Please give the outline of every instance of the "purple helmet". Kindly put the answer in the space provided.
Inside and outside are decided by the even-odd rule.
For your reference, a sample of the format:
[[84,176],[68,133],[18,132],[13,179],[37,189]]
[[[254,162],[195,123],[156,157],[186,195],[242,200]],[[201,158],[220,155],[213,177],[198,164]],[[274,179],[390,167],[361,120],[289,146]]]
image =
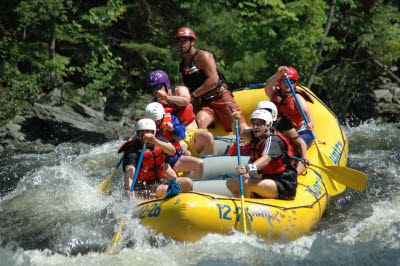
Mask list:
[[167,73],[161,70],[158,70],[151,72],[148,78],[148,84],[150,88],[154,87],[158,85],[165,84],[167,91],[170,90],[171,84],[170,86],[170,81],[168,76]]

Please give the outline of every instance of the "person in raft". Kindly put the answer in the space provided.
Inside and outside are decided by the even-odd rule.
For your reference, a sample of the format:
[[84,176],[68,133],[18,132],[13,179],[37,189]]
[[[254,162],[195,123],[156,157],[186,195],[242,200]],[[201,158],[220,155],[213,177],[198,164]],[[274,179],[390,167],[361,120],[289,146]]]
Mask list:
[[219,118],[226,132],[232,132],[232,120],[231,115],[234,110],[240,113],[239,123],[245,123],[245,119],[239,107],[235,101],[232,94],[228,89],[228,85],[223,75],[218,69],[213,55],[208,50],[195,48],[196,36],[190,28],[183,27],[178,30],[175,36],[179,48],[184,55],[179,67],[179,71],[185,86],[190,89],[191,102],[193,102],[196,115],[196,120],[199,128],[207,129],[209,127],[213,127]]
[[[300,138],[298,133],[295,129],[290,119],[284,114],[281,119],[277,121],[278,112],[275,104],[269,101],[261,101],[256,106],[255,110],[264,110],[268,111],[271,115],[273,121],[270,130],[272,133],[276,130],[282,133],[283,136],[288,139],[291,143],[297,147],[295,150],[295,156],[302,158],[304,161],[308,162],[307,153],[307,146],[303,139]],[[251,146],[249,143],[241,146],[241,155],[250,154]],[[298,175],[303,173],[306,168],[303,162],[296,162],[297,166],[296,168]],[[236,141],[228,150],[227,154],[233,155],[237,153]],[[246,129],[252,128],[246,124]]]
[[[272,118],[271,114],[265,110],[255,110],[250,117],[252,128],[248,129],[239,126],[239,135],[243,138],[251,141],[251,153],[249,163],[245,166],[240,164],[236,169],[238,174],[244,175],[243,180],[244,197],[249,198],[273,198],[290,200],[295,198],[297,186],[298,187],[296,166],[293,157],[294,151],[289,141],[278,131],[271,132]],[[226,186],[235,197],[240,197],[240,184],[238,178],[232,178],[227,180]],[[233,119],[239,119],[239,113],[232,113]]]
[[184,86],[179,86],[171,88],[169,77],[166,72],[159,70],[151,72],[148,78],[148,84],[153,94],[157,99],[159,103],[163,105],[165,112],[176,116],[179,120],[186,128],[186,136],[181,143],[188,152],[184,155],[191,155],[198,158],[202,155],[212,155],[217,154],[217,149],[212,133],[205,129],[199,129],[196,122],[192,104],[190,102],[191,99],[188,88]]
[[[166,196],[168,187],[172,182],[177,182],[180,186],[182,191],[191,191],[193,188],[193,181],[187,177],[177,177],[175,172],[165,161],[166,156],[175,154],[175,147],[166,139],[162,137],[155,138],[156,125],[153,120],[144,118],[138,121],[136,125],[136,131],[139,138],[128,141],[123,144],[118,151],[118,153],[124,152],[123,169],[125,174],[124,181],[124,186],[127,193],[130,197],[134,196],[146,198],[155,195],[156,198],[162,198]],[[137,168],[138,163],[144,143],[147,143],[139,170]],[[130,190],[137,170],[139,171],[134,190],[131,194]]]
[[167,140],[171,142],[175,148],[175,154],[167,156],[166,161],[174,170],[176,172],[186,172],[193,171],[193,179],[201,179],[203,175],[204,167],[204,162],[202,159],[191,156],[183,155],[183,149],[180,143],[185,137],[185,126],[181,124],[176,116],[169,114],[165,114],[164,108],[161,103],[156,102],[148,104],[145,110],[145,117],[151,119],[155,122],[157,130],[156,133],[156,137],[164,136]]
[[[271,113],[273,123],[270,130],[272,132],[276,130],[282,133],[284,137],[285,137],[293,144],[297,147],[297,151],[295,148],[295,156],[302,158],[305,162],[309,162],[307,155],[307,145],[302,138],[300,138],[299,134],[294,127],[291,121],[287,116],[283,114],[281,119],[277,119],[278,115],[278,111],[275,104],[270,101],[262,101],[257,104],[256,110],[265,110]],[[297,167],[296,167],[298,175],[303,173],[306,168],[303,162],[297,162]]]
[[[275,74],[268,79],[265,84],[265,93],[273,103],[277,106],[278,112],[278,119],[281,119],[284,114],[292,121],[294,127],[307,145],[307,147],[310,147],[313,141],[313,137],[310,131],[314,130],[314,120],[306,101],[313,103],[313,99],[308,93],[303,90],[297,89],[298,72],[292,67],[280,66]],[[301,106],[308,120],[308,125],[304,122],[302,114],[292,93],[289,85],[285,76],[285,72],[287,74]],[[274,85],[278,82],[279,89]]]

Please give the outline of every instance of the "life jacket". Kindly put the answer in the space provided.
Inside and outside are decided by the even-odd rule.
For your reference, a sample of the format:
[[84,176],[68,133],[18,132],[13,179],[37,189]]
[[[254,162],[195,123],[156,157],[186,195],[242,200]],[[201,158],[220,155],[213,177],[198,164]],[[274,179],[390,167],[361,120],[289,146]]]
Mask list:
[[[179,106],[175,104],[171,103],[168,103],[168,102],[164,100],[157,101],[162,104],[164,108],[165,112],[171,114],[175,116],[179,119],[180,123],[184,125],[185,126],[191,122],[195,120],[195,115],[193,111],[193,107],[191,103],[190,103],[186,106]],[[179,96],[178,91],[177,93],[176,88],[172,88],[172,95],[175,96]]]
[[[241,143],[239,144],[240,148],[240,151],[241,155],[250,155],[251,153],[251,144],[249,143]],[[237,155],[237,142],[233,142],[235,143],[228,149],[227,154],[230,155]]]
[[[179,69],[180,74],[184,83],[190,90],[192,92],[201,86],[207,78],[207,77],[204,71],[196,66],[195,63],[195,58],[199,51],[203,50],[208,52],[214,57],[211,53],[211,52],[205,49],[200,48],[194,53],[187,66],[185,64],[185,59],[184,57],[180,64]],[[219,80],[221,80],[229,87],[224,76],[217,67],[217,71],[219,76]]]
[[[164,176],[165,166],[164,162],[165,160],[165,155],[162,149],[158,145],[154,145],[150,147],[146,147],[143,157],[139,172],[137,179],[137,182],[143,182],[150,183],[157,182]],[[131,140],[126,142],[119,148],[118,153],[124,152],[124,156],[125,155],[127,148],[133,145],[137,148],[138,158],[142,151],[143,146],[142,142],[136,139],[137,140]]]
[[165,138],[172,143],[176,150],[176,152],[179,152],[182,148],[181,144],[180,146],[180,141],[176,141],[171,135],[170,131],[166,130],[166,123],[168,122],[172,122],[173,121],[171,116],[167,115],[164,116],[159,128],[157,128],[156,137],[156,138],[160,136],[164,137]]
[[[278,119],[282,118],[284,113],[292,122],[295,128],[300,128],[303,124],[303,117],[300,110],[296,109],[295,102],[295,98],[291,92],[286,94],[282,96],[280,88],[279,90],[275,91],[274,95],[272,96],[271,101],[276,105],[278,112]],[[296,94],[302,95],[305,100],[314,103],[312,97],[306,92],[302,90],[295,89]]]
[[266,141],[273,136],[278,136],[284,141],[285,145],[285,150],[280,158],[270,161],[268,165],[258,171],[259,174],[274,175],[282,173],[288,168],[295,169],[294,152],[293,147],[287,139],[278,131],[275,131],[269,135],[267,139],[260,140],[254,136],[251,142],[251,159],[253,162],[260,158],[264,149]]

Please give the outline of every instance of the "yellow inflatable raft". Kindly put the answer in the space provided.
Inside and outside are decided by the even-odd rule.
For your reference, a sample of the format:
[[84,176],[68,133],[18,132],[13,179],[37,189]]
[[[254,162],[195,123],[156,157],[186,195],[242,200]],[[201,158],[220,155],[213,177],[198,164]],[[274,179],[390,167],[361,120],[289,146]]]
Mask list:
[[[195,181],[202,182],[201,186],[195,185],[195,192],[184,192],[172,198],[165,200],[151,200],[145,201],[138,205],[137,213],[141,224],[172,238],[181,241],[196,241],[210,233],[216,233],[226,235],[232,234],[240,221],[241,205],[240,198],[235,198],[226,190],[219,193],[210,193],[218,186],[225,187],[225,180],[214,181]],[[276,241],[282,237],[292,240],[310,232],[313,227],[321,218],[329,199],[332,194],[338,194],[344,191],[346,186],[336,182],[317,167],[311,166],[307,168],[307,173],[298,177],[299,184],[295,200],[259,199],[245,199],[245,208],[250,217],[253,233],[266,240]],[[346,137],[335,115],[310,91],[303,87],[299,87],[310,93],[314,99],[314,104],[307,102],[314,117],[315,125],[314,133],[318,142],[320,153],[314,143],[308,150],[308,157],[313,165],[323,165],[320,152],[323,153],[327,165],[336,165],[345,166],[347,161],[348,145]],[[234,92],[235,99],[243,111],[248,123],[250,115],[259,101],[268,100],[263,89],[248,89]],[[323,180],[328,180],[334,188],[335,193],[328,194]],[[227,135],[219,124],[212,132],[216,135]],[[218,164],[222,174],[224,165]]]

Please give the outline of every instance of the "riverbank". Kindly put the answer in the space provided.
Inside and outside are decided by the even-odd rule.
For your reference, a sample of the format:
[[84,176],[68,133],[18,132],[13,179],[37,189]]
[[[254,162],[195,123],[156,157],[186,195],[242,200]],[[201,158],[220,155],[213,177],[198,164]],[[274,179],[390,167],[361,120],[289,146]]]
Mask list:
[[[77,148],[99,144],[114,140],[126,140],[133,134],[135,122],[143,116],[145,106],[154,100],[152,94],[146,94],[139,100],[131,98],[124,99],[114,95],[110,95],[105,102],[99,100],[87,105],[78,103],[73,106],[58,106],[61,95],[60,90],[56,89],[42,97],[34,104],[32,109],[17,116],[4,126],[0,127],[0,157],[21,153],[32,153],[36,154],[49,153],[55,150],[57,146],[61,144]],[[355,95],[346,108],[346,112],[351,120],[349,124],[353,126],[373,118],[376,122],[393,123],[398,123],[400,119],[400,84],[393,83],[388,79],[381,79],[375,90],[371,90],[361,94]],[[335,107],[331,108],[335,112]]]

